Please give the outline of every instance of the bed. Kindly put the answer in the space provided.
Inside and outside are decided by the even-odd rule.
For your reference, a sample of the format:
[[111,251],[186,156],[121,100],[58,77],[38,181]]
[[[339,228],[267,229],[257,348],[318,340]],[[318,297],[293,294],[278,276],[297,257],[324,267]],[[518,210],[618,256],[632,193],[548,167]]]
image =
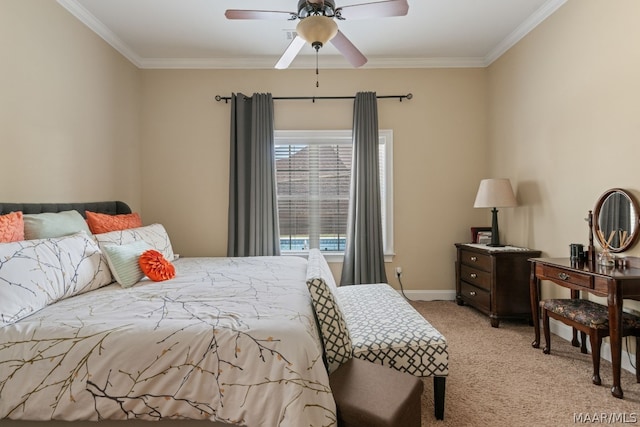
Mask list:
[[[144,278],[132,286],[124,287],[108,278],[106,285],[96,286],[95,281],[110,271],[103,259],[97,261],[93,273],[85,271],[94,236],[78,233],[70,237],[75,245],[83,248],[82,262],[69,263],[63,255],[59,262],[74,273],[64,272],[63,277],[93,274],[90,285],[79,286],[72,292],[66,290],[56,296],[43,285],[50,301],[27,315],[0,323],[0,421],[22,426],[24,421],[197,420],[235,425],[258,426],[335,426],[336,411],[323,358],[323,348],[306,284],[307,260],[296,257],[187,258],[172,259],[176,274],[174,279],[157,282]],[[71,209],[83,214],[87,210],[115,215],[131,213],[129,207],[120,201],[87,204],[0,204],[0,215],[19,210],[25,213],[58,212]],[[24,256],[28,244],[6,243],[0,261],[0,296],[12,285],[2,278],[2,267],[17,258],[36,268],[24,270],[27,277],[44,269],[42,259]],[[119,238],[136,235],[124,230]],[[67,241],[56,240],[56,251]],[[8,256],[7,245],[14,245]]]

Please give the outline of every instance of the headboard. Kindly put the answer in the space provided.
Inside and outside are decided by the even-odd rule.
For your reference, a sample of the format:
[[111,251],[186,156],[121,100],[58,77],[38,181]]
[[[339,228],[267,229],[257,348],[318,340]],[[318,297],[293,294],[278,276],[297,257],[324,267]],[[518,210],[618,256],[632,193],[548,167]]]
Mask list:
[[132,212],[130,208],[125,202],[119,201],[105,201],[101,202],[71,203],[0,203],[0,214],[5,214],[16,211],[21,211],[25,214],[33,214],[49,212],[58,212],[72,210],[77,210],[84,218],[86,210],[93,212],[109,214],[113,215],[118,214],[128,214]]

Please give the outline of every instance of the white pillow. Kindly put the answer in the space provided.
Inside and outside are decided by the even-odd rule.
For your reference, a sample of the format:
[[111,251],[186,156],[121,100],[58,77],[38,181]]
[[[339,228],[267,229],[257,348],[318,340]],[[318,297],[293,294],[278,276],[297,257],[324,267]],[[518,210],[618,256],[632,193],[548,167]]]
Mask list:
[[111,274],[96,243],[85,233],[78,233],[71,235],[57,238],[30,240],[0,244],[0,326],[13,323],[59,300],[95,289],[111,283]]
[[90,235],[91,233],[86,221],[78,211],[74,210],[52,213],[28,214],[23,214],[24,224],[24,235],[26,240],[60,237],[76,233],[82,231]]
[[130,287],[142,279],[144,275],[139,265],[139,259],[143,252],[154,248],[144,240],[138,240],[124,245],[106,244],[102,245],[102,249],[106,257],[113,276],[118,283],[123,287]]
[[162,253],[165,258],[170,261],[174,261],[174,255],[169,237],[164,227],[160,224],[154,224],[146,226],[92,235],[100,245],[102,247],[107,244],[112,244],[121,245],[130,243],[141,240],[146,242],[152,246],[152,248],[157,250]]

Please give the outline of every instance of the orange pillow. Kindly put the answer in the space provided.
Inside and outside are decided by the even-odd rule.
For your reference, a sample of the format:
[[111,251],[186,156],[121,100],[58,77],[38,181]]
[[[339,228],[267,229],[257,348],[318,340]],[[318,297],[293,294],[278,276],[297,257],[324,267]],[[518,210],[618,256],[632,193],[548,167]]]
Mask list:
[[142,227],[142,222],[138,213],[115,215],[97,213],[89,211],[85,211],[86,220],[90,230],[94,234],[98,234],[127,229]]
[[165,259],[163,255],[159,251],[151,249],[143,252],[139,259],[139,265],[143,273],[153,281],[162,281],[171,279],[175,277],[175,268],[172,263]]
[[24,240],[24,225],[23,214],[20,210],[16,212],[11,212],[4,215],[0,215],[0,242],[15,242]]

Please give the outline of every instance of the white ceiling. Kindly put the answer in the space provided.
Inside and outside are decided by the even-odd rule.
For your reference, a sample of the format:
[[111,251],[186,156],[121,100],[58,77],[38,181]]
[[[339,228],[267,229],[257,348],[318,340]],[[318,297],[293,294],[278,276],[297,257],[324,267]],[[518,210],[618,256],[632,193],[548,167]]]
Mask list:
[[[227,20],[224,15],[226,9],[276,10],[297,12],[297,0],[57,0],[60,4],[140,68],[272,68],[291,40],[287,39],[295,28],[296,21]],[[338,21],[339,29],[370,59],[364,68],[443,67],[482,67],[490,64],[562,5],[567,0],[409,0],[408,16],[346,21]],[[322,68],[351,68],[332,45],[321,48],[319,60]],[[315,68],[315,51],[307,44],[293,62],[291,68]],[[371,2],[379,0],[336,0],[336,7]]]

